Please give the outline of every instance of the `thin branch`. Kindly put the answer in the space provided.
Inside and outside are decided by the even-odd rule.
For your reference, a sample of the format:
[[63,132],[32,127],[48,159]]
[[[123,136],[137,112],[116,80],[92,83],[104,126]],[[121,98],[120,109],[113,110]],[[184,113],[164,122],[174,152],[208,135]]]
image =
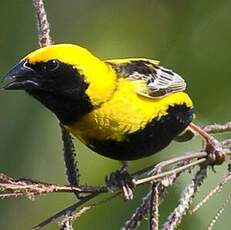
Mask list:
[[[72,222],[74,219],[78,218],[89,210],[99,205],[101,205],[105,203],[110,201],[116,197],[117,197],[118,194],[113,194],[113,195],[102,200],[96,203],[94,203],[84,207],[81,207],[84,204],[88,202],[98,196],[101,193],[95,193],[88,196],[81,199],[81,200],[74,204],[66,208],[59,212],[48,218],[38,225],[33,228],[33,230],[37,230],[41,229],[46,226],[50,223],[58,219],[59,218],[65,216],[64,221]],[[82,208],[75,213],[75,211],[80,207]]]
[[222,141],[222,145],[228,148],[231,148],[231,139],[227,139],[227,140]]
[[159,181],[164,178],[168,176],[171,176],[172,174],[176,174],[189,169],[197,165],[199,165],[205,162],[206,160],[206,158],[201,158],[203,159],[196,160],[196,161],[180,167],[175,169],[152,176],[141,179],[134,181],[134,182],[136,186],[142,184],[152,182],[152,181],[155,182]]
[[227,132],[231,131],[231,122],[228,122],[222,125],[218,124],[217,124],[205,126],[203,129],[208,133],[216,133]]
[[76,212],[71,214],[73,215],[69,215],[65,217],[61,223],[61,227],[71,223],[79,218],[80,218],[80,216],[84,214],[88,211],[98,206],[106,203],[110,201],[116,197],[117,197],[118,194],[113,194],[113,195],[106,198],[102,200],[95,203],[93,203],[89,205],[81,207],[78,211],[74,211]]
[[81,199],[81,200],[70,206],[69,206],[61,211],[48,218],[33,228],[33,230],[38,230],[44,227],[50,223],[54,221],[63,216],[71,215],[76,209],[90,200],[94,198],[100,194],[98,193],[94,193],[86,197]]
[[185,189],[181,197],[177,206],[174,210],[169,216],[167,222],[164,224],[163,229],[164,230],[172,230],[176,228],[180,223],[184,214],[185,214],[188,209],[190,204],[192,201],[192,199],[200,186],[202,185],[204,179],[206,178],[207,174],[207,167],[203,167],[198,171],[192,181]]
[[[49,218],[36,227],[39,229],[60,217],[69,215],[70,219],[75,210],[96,196],[103,192],[107,192],[110,190],[105,186],[98,187],[92,186],[69,186],[57,185],[25,179],[15,180],[3,174],[0,177],[0,196],[7,197],[25,195],[32,198],[36,195],[45,194],[49,192],[74,192],[76,191],[81,193],[90,194],[82,200]],[[151,182],[153,183],[160,182],[165,188],[173,184],[176,178],[184,171],[201,164],[208,161],[207,154],[206,152],[198,152],[194,153],[186,154],[184,156],[176,157],[172,159],[160,162],[160,163],[146,168],[132,174],[137,176],[146,173],[156,173],[171,165],[175,165],[174,168],[147,178],[138,179],[134,179],[136,186]],[[186,189],[177,207],[171,216],[169,217],[168,226],[176,226],[181,221],[183,210],[187,210],[188,206],[196,192],[197,191],[198,183],[196,183],[201,173],[197,173],[197,175],[191,184]],[[151,193],[148,193],[139,208],[137,208],[133,215],[126,223],[123,229],[135,229],[140,223],[143,218],[148,212],[150,208],[150,201]],[[226,148],[221,151],[226,155],[231,155],[231,149]],[[120,192],[120,188],[117,188],[115,196],[117,196]],[[181,215],[175,218],[176,214],[177,213]],[[159,208],[157,205],[154,209]],[[181,212],[178,212],[180,208]],[[208,163],[213,163],[209,161]]]
[[106,192],[109,190],[105,187],[85,186],[74,187],[63,185],[52,184],[29,180],[31,179],[23,179],[15,180],[3,174],[0,174],[0,196],[1,198],[8,197],[16,197],[25,195],[29,198],[33,198],[35,196],[43,195],[49,193],[66,192],[71,193],[76,192],[86,194],[90,194],[96,191],[96,190],[101,193]]
[[231,193],[229,193],[229,194],[222,206],[218,211],[216,214],[213,218],[208,227],[208,230],[210,230],[214,229],[214,227],[220,217],[224,211],[226,207],[231,200]]
[[[197,158],[204,157],[208,154],[206,153],[201,152],[199,153],[194,153],[186,154],[183,156],[160,162],[160,163],[153,166],[153,165],[146,168],[135,173],[133,174],[143,174],[144,172],[148,172],[148,170],[152,173],[160,173],[163,169],[165,167],[174,163],[178,163],[177,164],[174,168],[180,167],[190,162],[191,159]],[[135,211],[129,220],[127,221],[122,229],[125,230],[132,230],[137,228],[146,214],[147,214],[150,209],[150,204],[151,196],[153,193],[152,189],[143,199],[143,201],[141,204]],[[166,177],[161,180],[162,191],[160,192],[162,193],[165,191],[168,186],[172,185],[177,178],[180,174],[182,172],[177,172],[179,173],[173,173]]]
[[192,153],[187,153],[181,156],[159,162],[158,164],[152,165],[145,168],[137,171],[131,174],[131,176],[136,177],[141,175],[144,174],[148,173],[149,175],[154,173],[152,172],[155,171],[159,169],[163,169],[164,167],[169,166],[176,163],[192,160],[194,159],[206,157],[208,154],[205,152],[190,152]]
[[[110,189],[105,186],[83,186],[85,185],[77,186],[66,186],[35,181],[27,179],[15,180],[1,173],[0,180],[0,197],[17,196],[25,195],[33,197],[34,196],[54,192],[69,192],[88,193],[92,193],[97,192],[101,193],[108,192]],[[206,162],[207,158],[201,158],[192,162],[182,161],[183,157],[177,157],[170,160],[164,161],[157,165],[158,166],[162,165],[167,166],[168,164],[172,164],[172,162],[178,163],[175,168],[155,175],[150,177],[139,179],[134,179],[135,186],[141,185],[146,183],[155,182],[161,181],[164,186],[168,186],[168,184],[172,184],[176,176],[179,176],[179,174],[191,168],[204,162]],[[189,154],[191,155],[186,154],[184,159],[193,159],[192,157],[193,153]],[[227,155],[231,154],[231,150],[225,148],[224,153]],[[196,158],[199,156],[205,156],[202,151],[201,154],[195,153]],[[120,190],[120,188],[117,189]]]
[[[64,149],[63,148],[64,153],[64,157],[66,169],[66,173],[68,178],[69,183],[72,187],[79,186],[79,175],[80,177],[79,171],[77,167],[77,163],[75,160],[76,155],[75,152],[74,146],[70,135],[63,125],[60,122],[61,133],[62,131],[62,137]],[[44,5],[43,0],[33,0],[38,22],[38,27],[39,43],[40,47],[43,47],[48,46],[52,44],[52,40],[50,36],[50,29],[48,20]],[[74,191],[74,193],[78,199],[79,197],[78,192]]]
[[[71,220],[64,218],[60,225],[60,229],[58,230],[74,230],[72,226],[72,224]],[[69,217],[69,215],[66,216]]]
[[77,212],[71,215],[67,215],[62,221],[60,224],[60,230],[73,230],[72,225],[73,221],[74,221],[79,218],[80,218],[80,216],[88,211],[94,207],[96,206],[93,205],[89,205],[91,206],[87,206],[83,207]]
[[159,212],[160,196],[163,185],[159,182],[160,183],[153,183],[152,186],[151,191],[152,191],[151,195],[150,204],[150,209],[149,228],[151,230],[158,230],[159,228]]
[[[68,180],[69,184],[73,187],[79,186],[80,176],[79,170],[77,166],[77,162],[75,159],[76,155],[74,146],[72,140],[72,139],[69,133],[61,123],[60,124],[61,131],[62,133],[62,137],[64,149],[63,148],[64,156],[64,160],[66,169],[66,173]],[[79,198],[80,198],[78,192],[75,192],[76,197]]]
[[50,30],[49,23],[47,17],[47,16],[44,5],[43,0],[33,0],[33,3],[37,17],[38,25],[39,43],[40,47],[43,47],[48,46],[52,44],[52,41],[50,35]]
[[148,212],[149,208],[150,208],[150,204],[151,192],[150,192],[146,194],[146,195],[142,200],[142,202],[132,215],[128,221],[126,221],[125,225],[120,229],[122,230],[133,230],[137,228],[140,224],[143,219]]
[[[199,159],[182,166],[176,168],[172,170],[167,171],[159,174],[148,177],[142,179],[134,180],[134,183],[136,186],[140,184],[159,181],[164,178],[173,174],[179,173],[194,167],[201,164],[205,163],[213,165],[213,162],[209,162],[212,160],[209,158],[205,158],[207,157],[201,158],[204,156],[209,154],[205,152],[195,152],[197,153],[186,154],[185,156],[181,157],[177,157],[169,160],[163,161],[159,164],[161,165],[162,164],[165,166],[172,164],[173,162],[176,163],[183,161],[182,159],[188,159],[199,158]],[[226,148],[227,149],[222,149],[222,154],[224,154],[224,156],[231,155],[231,150]],[[146,171],[146,167],[145,169],[142,169],[142,172]],[[136,173],[133,174],[137,174],[137,171]],[[147,168],[150,169],[150,167]],[[202,157],[197,157],[200,156]],[[193,156],[194,154],[194,158]]]
[[199,210],[202,206],[208,202],[210,198],[218,192],[221,192],[223,188],[231,179],[231,164],[229,164],[228,167],[228,171],[225,175],[222,181],[205,196],[191,211],[190,209],[190,214],[192,214]]
[[[155,183],[153,183],[152,187],[152,191],[150,203],[150,216],[149,221],[150,225],[150,229],[157,230],[159,229],[159,212],[160,198],[163,193],[169,186],[173,185],[173,184],[183,171],[181,172],[175,173],[161,180],[161,182]],[[174,167],[174,169],[181,167],[190,163],[190,159],[188,159],[184,161],[179,161]],[[162,167],[155,167],[157,173],[160,173],[163,169]],[[162,164],[163,167],[166,164]],[[161,165],[160,163],[159,166]]]

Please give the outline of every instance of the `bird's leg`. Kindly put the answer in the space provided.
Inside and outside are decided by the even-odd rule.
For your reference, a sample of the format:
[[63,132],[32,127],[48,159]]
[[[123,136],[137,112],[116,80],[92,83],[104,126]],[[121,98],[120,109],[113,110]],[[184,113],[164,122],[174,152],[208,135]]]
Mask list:
[[133,198],[133,191],[135,187],[134,182],[133,184],[133,179],[130,175],[127,170],[128,168],[128,162],[126,161],[122,161],[122,165],[121,169],[116,171],[116,172],[111,173],[111,175],[110,176],[106,178],[106,182],[109,188],[113,191],[119,188],[122,190],[122,197],[126,200],[132,200]]
[[129,164],[128,161],[121,161],[121,165],[122,163],[120,170],[121,173],[127,171],[128,169]]
[[190,129],[192,128],[187,127],[184,131],[174,138],[174,141],[179,142],[185,142],[190,140],[194,137],[195,133]]
[[208,133],[198,126],[191,122],[189,125],[189,127],[192,131],[193,132],[200,135],[205,141],[206,142],[206,146],[205,150],[208,154],[209,159],[215,163],[213,164],[221,164],[224,162],[225,158],[225,154],[223,154],[221,145],[218,140],[217,140],[212,136]]

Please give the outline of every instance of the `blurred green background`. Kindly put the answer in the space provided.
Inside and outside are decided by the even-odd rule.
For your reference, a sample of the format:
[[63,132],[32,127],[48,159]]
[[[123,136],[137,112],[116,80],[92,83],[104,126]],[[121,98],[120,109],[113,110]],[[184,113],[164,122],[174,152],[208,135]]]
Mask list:
[[[76,43],[87,48],[101,58],[136,57],[146,57],[161,60],[162,65],[174,69],[184,77],[188,84],[188,91],[194,101],[196,116],[195,123],[203,125],[215,122],[220,123],[230,120],[231,107],[230,100],[231,70],[230,66],[231,54],[231,31],[230,27],[231,17],[231,0],[216,1],[206,0],[193,0],[189,1],[177,0],[141,0],[119,0],[115,1],[95,0],[57,0],[55,1],[45,1],[52,32],[52,36],[56,43]],[[26,177],[53,183],[65,184],[65,179],[60,132],[56,118],[36,101],[23,92],[8,92],[0,91],[0,171],[15,178]],[[27,0],[1,0],[0,15],[0,76],[2,76],[25,55],[32,50],[38,48],[36,22],[31,2]],[[45,218],[74,202],[75,198],[70,194],[51,194],[36,199],[32,202],[25,198],[0,200],[0,228],[7,230],[29,229]],[[144,186],[138,189],[134,201],[125,203],[119,198],[110,203],[99,207],[82,216],[76,224],[77,229],[119,229],[131,214],[133,209],[139,204],[142,196],[149,188]],[[100,184],[104,182],[105,175],[119,167],[119,163],[97,155],[75,141],[81,173],[82,183]],[[192,216],[187,216],[179,229],[205,229],[227,195],[229,187],[213,199],[197,213]],[[160,154],[138,161],[132,162],[130,169],[133,170],[187,151],[197,150],[201,149],[201,141],[197,138],[187,143],[173,143]],[[168,213],[174,206],[183,188],[192,176],[186,173],[169,192],[161,207],[161,220],[165,219]],[[201,190],[199,197],[206,193],[221,177],[226,165],[218,169],[216,174],[210,172],[209,177]],[[228,229],[230,208],[228,207],[218,224],[216,229]],[[147,221],[144,222],[139,229],[147,229]],[[57,225],[48,225],[47,229],[57,229]]]

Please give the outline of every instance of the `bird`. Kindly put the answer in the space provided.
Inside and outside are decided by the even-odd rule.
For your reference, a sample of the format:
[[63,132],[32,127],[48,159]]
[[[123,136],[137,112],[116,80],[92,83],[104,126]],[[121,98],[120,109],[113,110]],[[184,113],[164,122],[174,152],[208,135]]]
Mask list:
[[150,156],[160,151],[166,147],[176,138],[186,131],[194,116],[192,100],[186,91],[186,82],[181,76],[172,70],[161,66],[159,61],[146,58],[131,58],[102,60],[83,47],[73,44],[55,44],[37,49],[27,55],[3,77],[4,84],[3,89],[8,90],[23,90],[38,101],[53,113],[70,133],[95,152],[108,158],[125,162]]

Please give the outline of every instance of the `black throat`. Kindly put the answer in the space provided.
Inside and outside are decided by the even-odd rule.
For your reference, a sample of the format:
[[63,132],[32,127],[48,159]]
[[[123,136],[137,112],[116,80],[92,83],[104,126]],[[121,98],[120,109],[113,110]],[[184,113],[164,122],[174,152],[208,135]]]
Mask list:
[[87,113],[91,112],[93,109],[93,107],[89,99],[86,94],[80,95],[69,92],[68,94],[57,94],[40,90],[27,90],[27,94],[28,93],[39,101],[46,107],[53,112],[62,123],[67,125],[72,123],[76,121],[80,118]]
[[[80,75],[78,71],[70,65],[56,61],[55,60],[55,64],[52,60],[46,63],[42,62],[31,65],[29,67],[34,69],[37,74],[36,80],[39,85],[38,89],[26,89],[27,94],[28,93],[39,101],[56,115],[60,121],[64,124],[70,124],[78,120],[79,118],[93,110],[93,106],[91,103],[90,99],[86,93],[86,91],[89,85],[84,81],[84,77]],[[52,65],[56,64],[56,66]]]

